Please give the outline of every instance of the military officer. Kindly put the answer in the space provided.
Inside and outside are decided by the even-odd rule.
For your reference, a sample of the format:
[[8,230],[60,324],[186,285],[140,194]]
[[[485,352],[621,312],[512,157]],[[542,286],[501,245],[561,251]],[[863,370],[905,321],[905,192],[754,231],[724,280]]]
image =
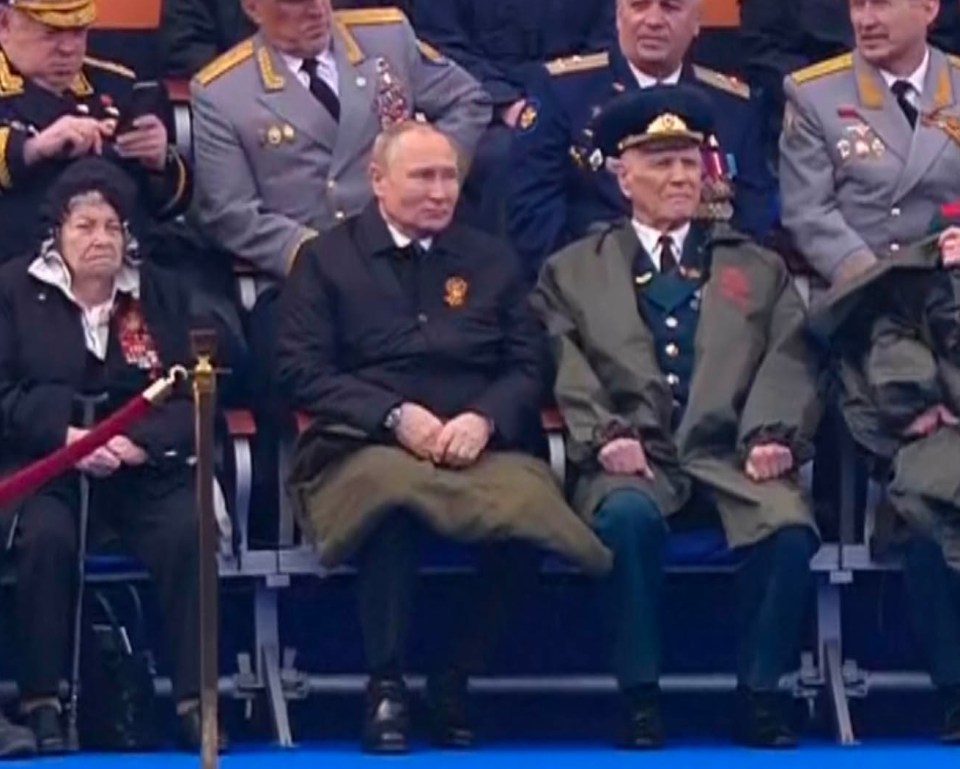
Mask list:
[[711,70],[683,63],[698,29],[702,0],[617,0],[616,19],[619,45],[607,52],[564,58],[548,64],[521,114],[514,142],[508,226],[513,240],[533,273],[551,252],[587,234],[591,226],[628,216],[629,208],[612,176],[599,163],[592,149],[590,121],[616,94],[661,83],[689,82],[707,93],[717,113],[717,137],[735,177],[736,194],[733,223],[740,229],[760,237],[770,228],[775,214],[775,185],[761,148],[760,108],[745,85]]
[[189,202],[191,184],[189,171],[170,143],[162,118],[166,113],[165,97],[160,87],[143,87],[132,71],[120,65],[87,57],[87,31],[95,16],[95,0],[1,0],[0,5],[0,232],[0,260],[8,259],[29,249],[36,232],[40,199],[55,177],[76,157],[98,153],[122,165],[138,181],[145,212],[159,218],[171,218],[183,212]]
[[739,738],[750,745],[785,747],[796,742],[784,714],[778,682],[795,661],[809,584],[809,560],[818,542],[810,510],[798,484],[796,469],[812,457],[811,437],[819,417],[815,367],[804,340],[805,310],[781,258],[721,223],[693,221],[701,198],[704,161],[713,166],[711,104],[702,89],[684,84],[625,93],[606,107],[596,126],[597,149],[616,159],[618,186],[631,201],[633,218],[571,245],[546,261],[533,300],[547,327],[557,367],[555,395],[567,427],[568,454],[578,473],[573,501],[614,554],[614,571],[604,584],[613,611],[615,672],[627,706],[626,745],[640,749],[658,746],[663,738],[659,707],[659,610],[665,539],[674,524],[689,527],[696,516],[717,511],[730,546],[744,553],[739,573],[741,649],[737,668],[741,709]]
[[873,262],[922,237],[940,205],[956,197],[960,166],[960,61],[927,44],[927,30],[940,9],[938,0],[892,0],[882,3],[851,2],[851,17],[857,45],[854,52],[800,70],[785,80],[786,109],[781,140],[780,180],[784,225],[811,266],[831,283],[868,268]]
[[[783,80],[789,74],[814,63],[848,52],[855,45],[849,10],[849,0],[740,0],[740,37],[745,55],[744,73],[751,86],[761,92],[769,138],[767,143],[775,154],[782,123],[784,105]],[[931,30],[930,39],[933,44],[953,53],[960,51],[960,4],[950,0],[942,5],[939,17]]]
[[284,277],[302,240],[359,212],[372,196],[366,170],[373,139],[382,128],[420,112],[450,133],[468,157],[491,116],[488,98],[474,79],[452,62],[418,42],[404,14],[392,8],[332,12],[329,0],[307,0],[294,4],[273,0],[243,0],[244,7],[258,25],[259,33],[210,64],[192,82],[195,152],[198,181],[196,212],[201,225],[218,245],[272,277]]

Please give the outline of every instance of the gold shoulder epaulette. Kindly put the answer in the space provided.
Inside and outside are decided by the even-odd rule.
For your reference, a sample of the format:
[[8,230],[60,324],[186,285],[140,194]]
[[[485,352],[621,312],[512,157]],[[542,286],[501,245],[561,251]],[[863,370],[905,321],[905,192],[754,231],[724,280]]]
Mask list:
[[253,39],[247,39],[230,49],[214,60],[200,71],[195,78],[201,85],[206,86],[241,63],[253,56],[254,52]]
[[594,54],[569,56],[552,60],[546,64],[547,71],[554,76],[598,69],[609,65],[609,55],[606,51]]
[[750,90],[749,86],[735,78],[705,67],[694,65],[693,68],[694,76],[700,81],[718,89],[745,99],[750,99]]
[[395,7],[377,7],[369,8],[335,11],[335,17],[338,21],[347,26],[362,25],[380,25],[404,22],[407,18],[403,11]]
[[848,53],[819,62],[797,71],[791,74],[790,77],[796,84],[800,85],[828,75],[853,68],[853,57],[852,53]]
[[136,79],[136,73],[131,69],[119,63],[103,60],[87,56],[83,60],[85,64],[95,68],[105,70],[120,75],[129,79]]

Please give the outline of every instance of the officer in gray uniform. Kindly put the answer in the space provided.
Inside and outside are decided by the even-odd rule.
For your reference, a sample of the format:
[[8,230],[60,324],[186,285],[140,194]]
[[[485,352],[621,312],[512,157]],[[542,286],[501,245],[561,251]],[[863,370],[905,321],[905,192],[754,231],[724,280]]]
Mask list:
[[392,8],[332,12],[329,0],[312,0],[292,6],[275,0],[244,0],[245,7],[258,24],[260,32],[217,59],[197,75],[191,87],[194,116],[195,160],[198,178],[196,210],[199,221],[214,242],[261,271],[276,277],[285,276],[300,243],[314,233],[359,212],[371,198],[366,168],[373,140],[383,127],[421,113],[450,135],[468,157],[491,117],[488,96],[468,74],[417,40],[403,13]]
[[855,51],[800,70],[785,80],[786,105],[781,143],[780,176],[783,223],[811,266],[831,283],[864,270],[880,258],[923,236],[940,205],[956,197],[960,175],[960,60],[926,44],[927,28],[937,16],[938,3],[895,0],[885,7],[852,7],[851,14],[857,45]]

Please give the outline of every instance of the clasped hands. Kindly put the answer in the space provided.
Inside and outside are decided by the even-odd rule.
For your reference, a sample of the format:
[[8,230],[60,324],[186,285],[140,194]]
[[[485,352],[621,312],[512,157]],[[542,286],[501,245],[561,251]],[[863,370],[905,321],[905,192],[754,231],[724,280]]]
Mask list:
[[463,468],[474,464],[487,446],[491,436],[491,424],[486,418],[473,412],[466,412],[448,421],[444,422],[426,408],[414,403],[404,403],[400,408],[400,419],[393,431],[399,444],[418,458],[453,468]]
[[[134,467],[142,465],[147,462],[148,456],[142,448],[123,435],[117,435],[105,444],[86,456],[75,465],[76,469],[97,478],[105,478],[111,475],[124,465]],[[90,430],[69,427],[67,433],[66,444],[69,445],[79,440],[88,434]]]
[[[617,475],[640,475],[650,480],[654,479],[654,473],[640,441],[634,438],[617,438],[604,445],[598,454],[598,459],[605,472]],[[794,468],[795,461],[791,450],[782,444],[770,442],[758,445],[751,449],[745,462],[744,471],[749,479],[757,483],[779,478]]]

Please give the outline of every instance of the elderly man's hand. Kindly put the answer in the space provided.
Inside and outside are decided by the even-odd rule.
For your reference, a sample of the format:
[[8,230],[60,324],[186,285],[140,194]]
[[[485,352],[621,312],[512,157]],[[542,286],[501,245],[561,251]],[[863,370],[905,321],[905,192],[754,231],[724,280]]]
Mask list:
[[60,118],[36,135],[26,141],[24,147],[24,162],[28,167],[43,161],[60,158],[75,158],[92,153],[98,155],[102,154],[104,138],[111,136],[112,128],[107,121],[99,121],[93,118],[68,115]]
[[139,466],[145,464],[148,459],[147,453],[139,446],[125,436],[119,435],[114,437],[107,443],[107,447],[124,465],[131,466]]
[[468,412],[456,417],[445,424],[436,441],[432,455],[433,461],[437,464],[442,464],[458,468],[467,467],[475,463],[488,444],[492,432],[489,420],[479,414]]
[[904,432],[904,436],[908,438],[922,438],[931,434],[942,425],[953,426],[958,425],[958,418],[942,404],[938,404],[929,408],[914,419]]
[[420,459],[431,459],[438,438],[443,428],[443,423],[429,410],[417,404],[411,403],[405,403],[401,405],[399,421],[395,428],[394,433],[399,444]]
[[960,266],[960,227],[954,226],[950,226],[940,235],[938,241],[942,260],[944,267],[949,268]]
[[749,479],[758,483],[778,478],[790,471],[794,466],[795,460],[791,450],[787,446],[777,443],[767,443],[755,446],[749,453],[745,466],[745,472]]
[[134,129],[116,136],[116,148],[119,155],[126,159],[137,160],[150,171],[162,172],[166,165],[168,142],[168,136],[166,128],[160,119],[154,115],[146,115],[135,119],[133,123]]
[[619,438],[611,441],[602,447],[598,455],[598,459],[601,465],[606,472],[617,475],[640,475],[650,480],[654,480],[654,474],[647,459],[642,445],[639,440],[631,438]]

